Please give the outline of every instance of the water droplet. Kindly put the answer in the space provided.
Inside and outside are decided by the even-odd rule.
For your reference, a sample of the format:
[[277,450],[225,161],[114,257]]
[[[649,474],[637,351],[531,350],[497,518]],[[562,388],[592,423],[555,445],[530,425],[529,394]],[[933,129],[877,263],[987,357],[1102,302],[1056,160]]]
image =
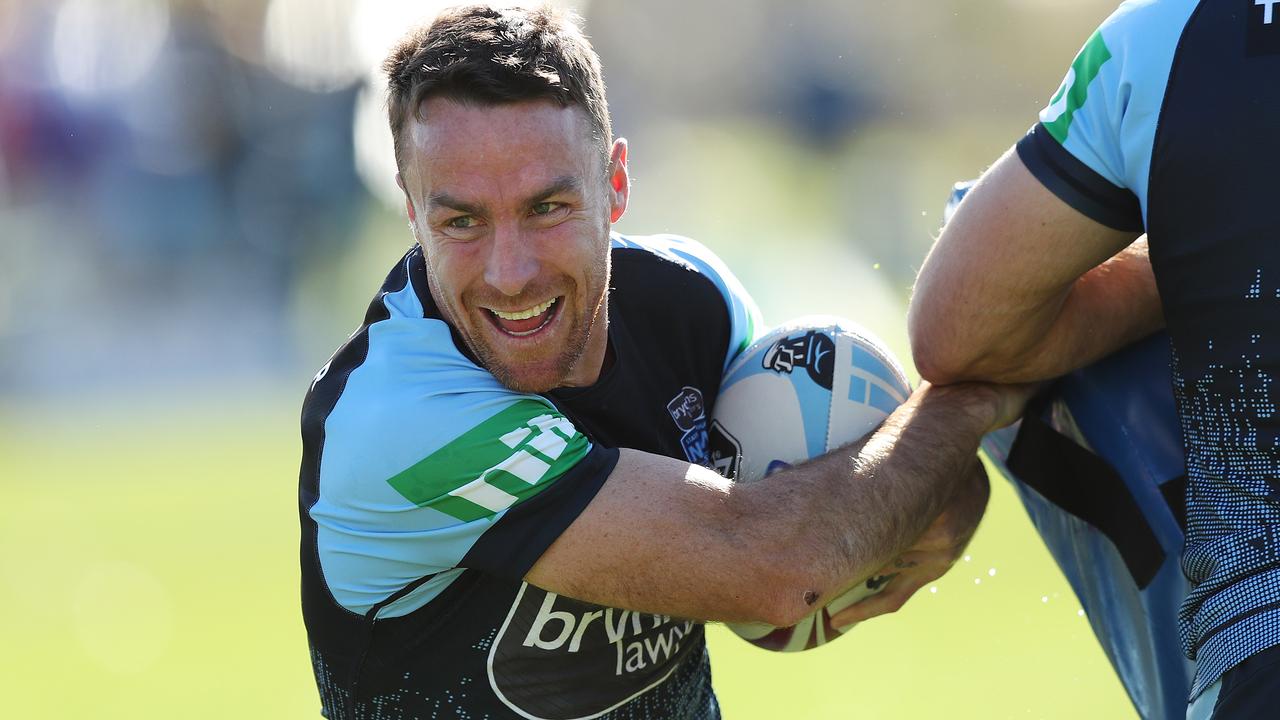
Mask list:
[[965,555],[963,558],[964,562],[971,562],[971,555]]
[[931,594],[935,594],[939,591],[936,585],[934,586],[930,586],[929,591]]
[[1081,609],[1077,611],[1077,616],[1082,617],[1086,614],[1085,613],[1083,609]]
[[1047,603],[1049,599],[1048,596],[1042,596],[1041,598],[1041,602],[1043,603]]
[[974,581],[975,585],[980,584],[981,582],[981,578],[974,578]]
[[994,577],[996,574],[996,569],[991,567],[988,571],[988,576]]
[[876,262],[878,263],[874,263],[872,267],[873,267],[874,270],[879,270],[880,268],[880,263]]

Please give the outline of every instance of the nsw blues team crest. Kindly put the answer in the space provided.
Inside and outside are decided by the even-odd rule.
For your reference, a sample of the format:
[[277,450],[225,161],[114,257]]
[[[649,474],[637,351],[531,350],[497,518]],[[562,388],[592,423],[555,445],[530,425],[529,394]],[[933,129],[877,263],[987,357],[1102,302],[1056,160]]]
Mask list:
[[681,444],[689,462],[704,465],[709,465],[707,423],[704,399],[699,389],[685,385],[680,392],[667,403],[667,409],[678,428],[682,431]]

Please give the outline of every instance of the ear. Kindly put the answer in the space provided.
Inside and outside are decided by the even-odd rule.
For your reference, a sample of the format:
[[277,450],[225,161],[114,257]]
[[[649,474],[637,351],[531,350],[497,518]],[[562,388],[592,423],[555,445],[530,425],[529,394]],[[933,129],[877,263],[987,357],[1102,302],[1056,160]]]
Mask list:
[[629,200],[630,182],[627,168],[628,156],[628,145],[625,138],[618,138],[612,146],[608,173],[611,223],[617,223],[625,212]]
[[397,171],[395,178],[397,185],[404,193],[406,206],[406,211],[411,224],[416,226],[416,214],[412,199],[408,191],[401,173]]

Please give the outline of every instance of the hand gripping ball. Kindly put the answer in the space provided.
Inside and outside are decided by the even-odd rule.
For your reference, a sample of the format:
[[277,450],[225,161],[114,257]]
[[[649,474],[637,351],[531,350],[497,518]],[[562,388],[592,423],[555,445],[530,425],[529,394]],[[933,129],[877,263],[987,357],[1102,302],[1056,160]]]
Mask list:
[[[830,316],[806,316],[769,332],[746,349],[726,371],[709,430],[710,454],[717,471],[740,482],[754,482],[772,473],[857,440],[874,430],[911,393],[905,372],[884,344],[865,330],[848,321]],[[729,624],[734,633],[760,647],[783,652],[806,650],[828,642],[843,634],[829,623],[831,616],[883,588],[889,578],[874,577],[858,584],[794,626],[780,629],[763,623]]]

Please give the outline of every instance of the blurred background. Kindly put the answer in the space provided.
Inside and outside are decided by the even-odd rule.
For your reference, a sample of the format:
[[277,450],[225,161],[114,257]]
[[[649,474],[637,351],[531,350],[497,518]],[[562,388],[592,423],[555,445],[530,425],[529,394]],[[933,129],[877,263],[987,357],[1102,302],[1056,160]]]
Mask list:
[[[376,0],[0,0],[0,647],[0,678],[6,717],[318,717],[318,706],[297,605],[296,519],[297,411],[310,378],[361,319],[367,302],[410,241],[398,194],[377,67],[391,41],[447,3]],[[730,263],[773,323],[815,312],[843,314],[879,333],[906,361],[905,302],[953,182],[975,176],[1031,126],[1079,47],[1114,4],[1105,0],[735,0],[574,1],[603,60],[616,132],[631,140],[632,203],[619,229],[631,233],[673,232],[701,239]],[[798,656],[772,656],[712,628],[717,685],[728,718],[1133,717],[1078,606],[1004,482],[994,477],[992,507],[965,561],[895,616],[873,621],[832,646]]]

